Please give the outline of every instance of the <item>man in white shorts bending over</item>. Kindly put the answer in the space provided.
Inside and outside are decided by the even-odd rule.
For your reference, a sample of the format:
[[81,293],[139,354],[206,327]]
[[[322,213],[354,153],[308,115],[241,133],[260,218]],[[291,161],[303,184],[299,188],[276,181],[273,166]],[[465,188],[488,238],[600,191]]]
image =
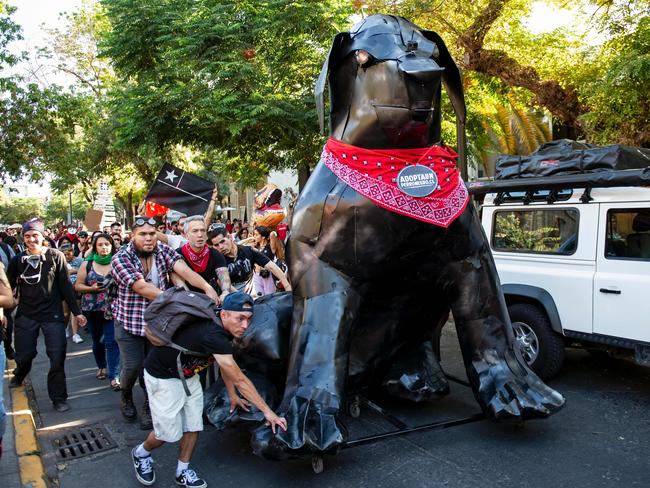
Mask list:
[[[132,458],[138,482],[148,486],[156,482],[151,451],[167,442],[180,441],[175,483],[188,488],[204,488],[208,485],[188,466],[198,438],[198,432],[203,430],[203,393],[197,372],[209,366],[213,357],[217,363],[231,398],[231,408],[239,407],[248,410],[246,399],[261,411],[274,433],[277,427],[287,430],[286,420],[276,415],[261,397],[251,382],[242,372],[233,359],[231,341],[233,337],[241,337],[249,326],[253,313],[253,298],[241,291],[225,296],[217,322],[207,322],[183,326],[176,332],[173,339],[175,343],[189,350],[210,355],[205,358],[181,354],[181,366],[190,395],[186,394],[182,380],[179,375],[177,363],[178,350],[168,347],[153,347],[144,363],[144,373],[154,429],[143,443],[133,449]],[[236,389],[245,399],[239,398]]]

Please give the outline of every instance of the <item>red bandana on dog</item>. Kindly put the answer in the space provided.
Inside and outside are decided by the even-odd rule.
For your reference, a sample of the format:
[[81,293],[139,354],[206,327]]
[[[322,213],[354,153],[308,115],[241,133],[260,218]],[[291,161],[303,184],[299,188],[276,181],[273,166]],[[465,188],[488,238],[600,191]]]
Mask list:
[[208,263],[209,257],[209,248],[206,244],[201,251],[197,253],[190,247],[189,243],[187,243],[181,247],[181,251],[183,255],[188,261],[191,267],[195,272],[199,273],[205,271]]
[[[469,200],[467,189],[455,165],[456,153],[448,147],[438,145],[426,148],[388,150],[378,149],[366,149],[352,146],[331,138],[327,141],[321,156],[321,161],[338,177],[359,193],[385,209],[442,227],[447,228],[465,209]],[[408,195],[398,188],[396,181],[398,173],[407,166],[416,164],[428,167],[435,172],[438,180],[438,186],[430,195],[423,197],[415,197]]]

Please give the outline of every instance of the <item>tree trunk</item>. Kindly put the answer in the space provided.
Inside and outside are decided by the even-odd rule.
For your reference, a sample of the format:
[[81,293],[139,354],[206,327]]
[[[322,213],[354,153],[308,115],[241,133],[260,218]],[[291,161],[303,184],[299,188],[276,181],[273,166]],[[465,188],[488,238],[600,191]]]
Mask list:
[[299,164],[297,169],[298,171],[298,182],[299,192],[301,192],[310,176],[311,172],[308,164]]
[[522,65],[501,51],[484,49],[484,43],[485,37],[494,23],[499,17],[507,0],[491,0],[469,28],[458,37],[458,45],[465,50],[463,60],[460,64],[462,68],[486,74],[500,79],[509,86],[526,88],[536,95],[539,105],[548,109],[554,116],[579,132],[581,127],[578,116],[587,111],[579,103],[576,91],[573,87],[564,87],[554,80],[542,80],[534,68]]
[[126,226],[131,229],[133,222],[134,217],[133,200],[133,193],[130,191],[127,195],[127,201],[125,206],[126,218]]

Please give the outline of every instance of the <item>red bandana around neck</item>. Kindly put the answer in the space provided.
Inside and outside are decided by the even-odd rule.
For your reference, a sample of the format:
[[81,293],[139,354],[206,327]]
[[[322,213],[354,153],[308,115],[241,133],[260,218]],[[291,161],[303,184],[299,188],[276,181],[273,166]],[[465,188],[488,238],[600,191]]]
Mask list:
[[206,244],[201,251],[197,253],[191,247],[189,243],[187,243],[181,247],[181,251],[183,255],[187,260],[193,270],[198,273],[205,271],[209,260],[209,248]]
[[[320,159],[333,173],[356,191],[382,208],[422,221],[446,228],[465,210],[469,200],[468,192],[455,164],[455,160],[458,156],[452,149],[442,145],[436,145],[426,148],[402,149],[367,149],[349,145],[329,137]],[[408,165],[423,165],[434,171],[438,179],[438,187],[427,197],[413,197],[401,191],[396,184],[397,174]]]

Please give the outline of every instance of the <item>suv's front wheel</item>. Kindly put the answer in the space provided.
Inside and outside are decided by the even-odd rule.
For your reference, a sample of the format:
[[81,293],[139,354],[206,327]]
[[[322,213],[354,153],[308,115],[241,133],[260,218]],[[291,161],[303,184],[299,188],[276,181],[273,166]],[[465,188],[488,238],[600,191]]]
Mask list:
[[545,312],[538,306],[526,303],[519,303],[508,306],[508,309],[514,332],[516,345],[530,368],[543,380],[549,379],[558,373],[564,360],[564,344],[562,338],[552,330],[551,325]]

